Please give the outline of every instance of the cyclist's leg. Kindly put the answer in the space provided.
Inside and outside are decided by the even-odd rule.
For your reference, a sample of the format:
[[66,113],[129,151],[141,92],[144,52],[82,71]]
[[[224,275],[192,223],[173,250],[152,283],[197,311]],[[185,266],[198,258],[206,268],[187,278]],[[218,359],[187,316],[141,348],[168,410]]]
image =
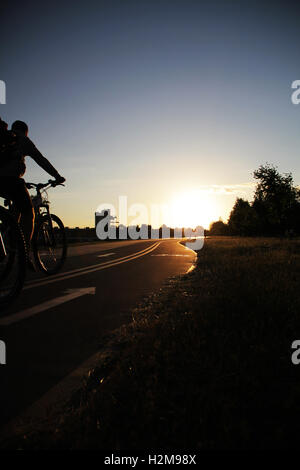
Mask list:
[[28,253],[30,250],[30,244],[33,233],[34,225],[34,221],[35,215],[33,205],[28,191],[22,178],[19,178],[16,188],[13,200],[16,209],[20,215],[20,223],[25,240],[28,249]]
[[34,211],[31,199],[28,191],[25,185],[25,181],[21,178],[15,177],[8,177],[4,178],[0,177],[0,196],[9,199],[13,201],[14,209],[14,214],[16,218],[20,223],[25,240],[27,248],[30,249],[30,242],[32,237],[34,225]]

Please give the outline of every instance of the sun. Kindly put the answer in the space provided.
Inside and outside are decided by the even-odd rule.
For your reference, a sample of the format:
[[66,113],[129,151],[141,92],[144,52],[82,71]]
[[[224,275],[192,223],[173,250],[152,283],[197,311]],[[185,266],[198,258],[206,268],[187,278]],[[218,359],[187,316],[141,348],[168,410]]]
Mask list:
[[215,219],[217,210],[216,205],[211,194],[200,190],[190,190],[188,191],[184,191],[175,195],[174,196],[170,204],[171,212],[171,226],[176,227],[189,227],[194,228],[197,226],[201,226],[208,229],[210,224]]

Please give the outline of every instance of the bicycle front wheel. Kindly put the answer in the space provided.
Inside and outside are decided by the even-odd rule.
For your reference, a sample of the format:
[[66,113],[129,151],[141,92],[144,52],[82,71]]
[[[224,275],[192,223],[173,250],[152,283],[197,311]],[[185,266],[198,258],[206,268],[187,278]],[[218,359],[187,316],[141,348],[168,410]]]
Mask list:
[[8,211],[0,206],[0,311],[2,312],[4,308],[8,306],[19,294],[24,284],[26,271],[26,247],[23,235],[18,224]]
[[48,275],[57,273],[62,267],[66,258],[67,250],[67,246],[66,235],[63,223],[55,214],[48,214],[41,217],[37,224],[37,227],[33,239],[33,251],[35,262],[42,271]]

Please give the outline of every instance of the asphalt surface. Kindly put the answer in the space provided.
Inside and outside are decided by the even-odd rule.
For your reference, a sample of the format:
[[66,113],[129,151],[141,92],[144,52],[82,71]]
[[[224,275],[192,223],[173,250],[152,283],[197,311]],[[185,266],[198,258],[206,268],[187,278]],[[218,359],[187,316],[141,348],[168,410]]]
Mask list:
[[1,392],[1,410],[0,425],[7,423],[29,406],[38,400],[97,351],[102,338],[123,324],[130,322],[132,309],[148,294],[162,287],[167,278],[187,272],[195,260],[195,253],[187,249],[176,240],[149,240],[145,241],[103,242],[69,247],[68,257],[63,269],[58,275],[47,277],[40,273],[28,275],[25,287],[17,301],[0,318],[0,338],[6,345],[6,364],[0,366]]

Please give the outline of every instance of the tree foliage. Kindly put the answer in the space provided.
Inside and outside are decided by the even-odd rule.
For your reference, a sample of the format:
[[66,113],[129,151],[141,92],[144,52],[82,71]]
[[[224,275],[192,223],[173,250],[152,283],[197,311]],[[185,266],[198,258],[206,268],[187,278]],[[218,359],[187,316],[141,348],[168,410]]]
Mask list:
[[293,178],[291,173],[280,175],[276,167],[267,164],[258,168],[254,173],[254,178],[258,180],[252,206],[258,215],[263,229],[268,234],[273,235],[283,234],[289,231],[299,231],[300,190],[293,186]]
[[[245,235],[267,235],[271,236],[300,234],[300,189],[294,186],[293,178],[291,173],[280,174],[275,166],[268,164],[260,166],[253,174],[257,182],[253,200],[251,203],[241,198],[237,198],[233,208],[230,214],[227,226],[227,233],[244,236]],[[225,228],[223,227],[223,234],[227,234]]]
[[227,224],[226,224],[221,220],[214,222],[210,225],[209,234],[212,235],[228,235],[229,233],[229,229]]
[[256,214],[252,207],[248,201],[241,198],[237,198],[233,208],[230,214],[229,220],[228,224],[230,232],[239,235],[253,235],[255,231],[254,228],[257,224],[256,218],[257,218]]

